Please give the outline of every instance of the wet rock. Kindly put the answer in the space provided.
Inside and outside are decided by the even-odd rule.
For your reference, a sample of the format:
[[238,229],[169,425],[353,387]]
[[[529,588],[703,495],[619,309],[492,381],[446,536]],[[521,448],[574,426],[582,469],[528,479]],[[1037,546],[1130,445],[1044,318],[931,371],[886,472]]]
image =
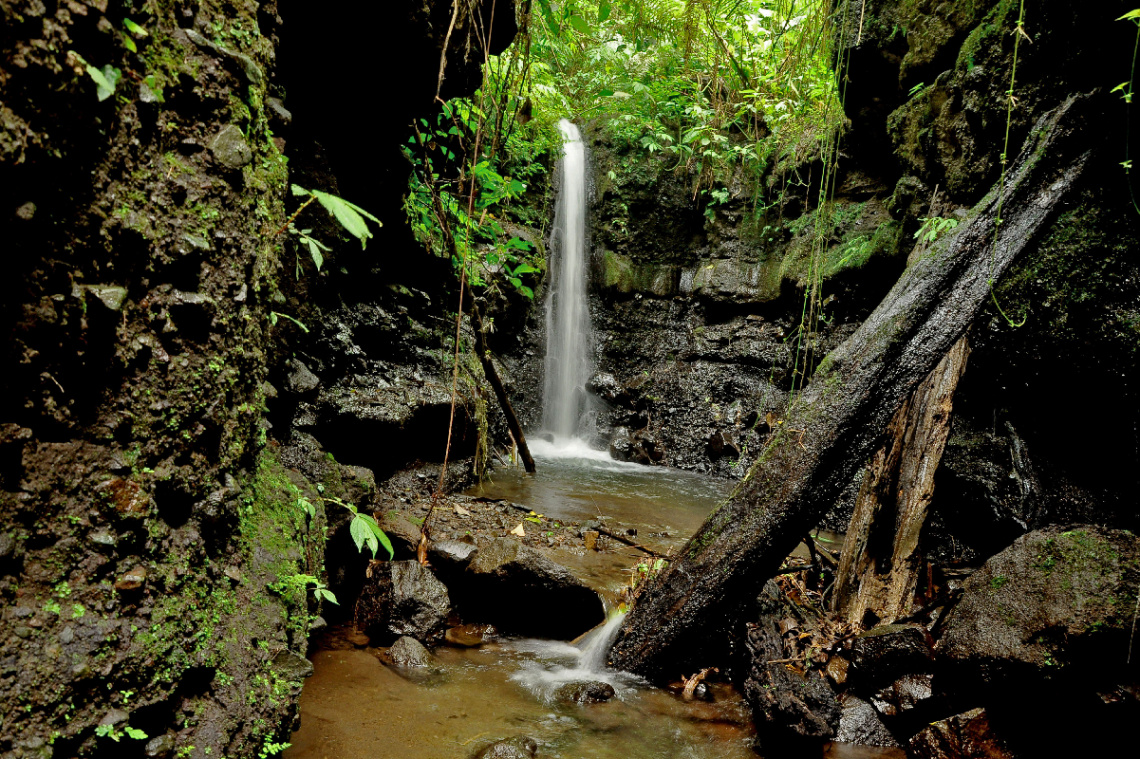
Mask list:
[[790,670],[781,662],[786,656],[779,622],[787,616],[784,597],[776,584],[769,580],[757,600],[759,620],[747,625],[746,644],[750,662],[744,683],[744,694],[752,710],[757,733],[757,748],[761,753],[779,751],[793,745],[807,742],[818,743],[833,739],[840,724],[841,706],[828,681],[814,673],[802,673]]
[[429,570],[413,560],[373,564],[371,576],[367,581],[357,602],[356,612],[359,623],[370,637],[381,640],[407,635],[423,641],[430,641],[442,634],[446,620],[451,608],[448,590]]
[[932,655],[930,637],[925,628],[915,625],[898,624],[880,626],[862,634],[853,641],[850,652],[851,664],[848,673],[848,685],[857,690],[866,691],[893,680],[904,673],[932,671]]
[[532,759],[537,755],[538,745],[534,738],[524,737],[517,737],[493,743],[476,755],[476,759]]
[[553,694],[553,700],[557,702],[581,704],[598,703],[610,700],[615,694],[615,690],[610,684],[599,681],[569,682],[557,688]]
[[456,596],[462,600],[461,612],[464,618],[490,622],[503,631],[538,637],[569,639],[581,634],[604,620],[604,607],[599,596],[566,569],[535,550],[509,538],[498,538],[480,546],[464,572],[452,578],[460,587]]
[[430,667],[434,662],[434,658],[426,648],[415,639],[405,636],[396,640],[388,650],[388,656],[394,666],[403,667]]
[[488,640],[498,637],[498,633],[494,625],[484,624],[466,624],[448,629],[445,634],[445,641],[450,645],[460,647],[478,647]]
[[277,654],[271,662],[280,679],[292,681],[299,681],[309,677],[313,674],[313,665],[308,659],[296,652],[285,650]]
[[286,378],[285,386],[288,391],[297,395],[304,395],[314,391],[320,386],[320,380],[304,363],[297,359],[292,359],[288,364],[289,369]]
[[587,389],[609,403],[625,403],[628,399],[628,392],[624,386],[619,383],[612,373],[602,372],[594,375],[587,384]]
[[478,550],[474,544],[455,540],[433,541],[429,547],[429,558],[433,566],[445,565],[453,569],[465,569],[470,560]]
[[158,759],[169,756],[172,752],[175,746],[175,737],[168,733],[163,735],[153,738],[146,743],[145,748],[146,756]]
[[900,745],[883,723],[876,709],[868,702],[849,694],[843,698],[842,709],[839,726],[834,739],[839,742],[873,746],[892,747]]
[[1014,754],[1010,752],[1002,740],[994,734],[985,710],[975,709],[933,723],[912,738],[909,743],[908,755],[914,759],[1013,759]]
[[119,311],[126,299],[127,291],[125,287],[109,285],[84,285],[81,289],[92,295],[107,308],[112,311]]
[[232,124],[228,124],[219,131],[210,143],[210,149],[216,161],[227,168],[237,170],[248,164],[252,159],[252,153],[240,128]]
[[647,464],[660,463],[664,458],[664,449],[657,433],[647,428],[634,431],[626,427],[615,427],[609,448],[612,456],[619,460]]
[[129,718],[129,713],[121,709],[110,709],[98,723],[100,725],[107,725],[112,726],[126,722]]
[[933,676],[929,674],[908,674],[899,678],[886,687],[876,692],[871,698],[871,702],[878,712],[889,717],[898,716],[913,709],[921,703],[931,698],[933,694],[932,684]]
[[1008,683],[1010,678],[1050,679],[1061,676],[1092,675],[1102,668],[1106,660],[1125,660],[1140,580],[1140,538],[1128,532],[1085,526],[1053,527],[1026,535],[988,561],[966,581],[960,602],[947,614],[936,650],[946,672],[940,670],[939,683],[971,687]]
[[115,580],[114,587],[118,590],[122,590],[126,591],[139,589],[146,582],[147,576],[147,571],[145,567],[141,566],[137,566],[121,575]]

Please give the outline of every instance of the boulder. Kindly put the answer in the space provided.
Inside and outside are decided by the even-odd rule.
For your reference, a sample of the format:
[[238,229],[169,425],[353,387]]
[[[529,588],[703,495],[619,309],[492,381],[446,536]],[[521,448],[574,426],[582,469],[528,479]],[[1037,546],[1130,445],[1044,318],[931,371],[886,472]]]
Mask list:
[[899,678],[887,686],[876,692],[870,699],[873,706],[880,713],[888,717],[896,717],[908,712],[931,698],[933,694],[932,685],[933,676],[929,674],[907,674]]
[[388,650],[388,658],[394,666],[403,667],[430,667],[434,662],[434,658],[426,648],[418,641],[407,636],[403,636],[396,640]]
[[487,747],[476,755],[476,759],[533,759],[538,751],[538,743],[532,738],[522,736],[496,742]]
[[553,700],[557,702],[581,704],[597,703],[607,701],[614,697],[615,691],[612,685],[599,681],[579,681],[570,682],[558,687],[553,694]]
[[1140,583],[1140,538],[1128,532],[1091,526],[1056,526],[1029,533],[995,556],[966,580],[960,602],[946,614],[936,649],[935,691],[951,698],[966,697],[986,709],[989,721],[996,726],[1005,744],[1015,755],[1100,755],[1114,752],[1113,744],[1123,727],[1140,721],[1140,656],[1132,648],[1131,634]]
[[894,747],[900,745],[883,723],[878,712],[869,702],[848,694],[843,699],[839,726],[835,736],[836,742],[885,747]]
[[461,614],[463,618],[494,624],[501,631],[537,637],[572,639],[605,620],[604,606],[598,595],[567,570],[535,550],[509,538],[499,538],[480,545],[464,571],[448,578],[457,585],[457,598],[461,599]]
[[851,663],[847,675],[848,686],[860,692],[868,692],[880,686],[891,682],[903,674],[930,672],[932,665],[932,649],[930,636],[926,629],[917,625],[896,624],[879,626],[863,633],[853,641],[849,652]]
[[747,625],[746,643],[750,662],[744,682],[744,694],[751,708],[757,734],[757,749],[762,753],[778,753],[792,750],[796,744],[825,742],[833,739],[840,724],[841,710],[839,702],[827,679],[811,672],[805,673],[790,669],[783,663],[786,657],[780,622],[787,617],[786,601],[775,582],[768,580],[757,600],[759,621]]
[[909,743],[908,754],[912,759],[1013,759],[1014,755],[994,733],[984,709],[975,709],[931,724],[912,738]]
[[447,588],[427,569],[414,560],[374,563],[357,602],[356,611],[358,623],[372,640],[389,640],[402,636],[410,636],[422,641],[432,641],[442,634],[451,607]]
[[1132,625],[1140,579],[1140,539],[1132,533],[1089,526],[1052,527],[1027,534],[988,561],[966,581],[960,602],[947,614],[936,649],[941,665],[939,681],[944,685],[960,683],[962,688],[1007,683],[1011,677],[1068,678],[1078,674],[1092,676],[1128,660]]

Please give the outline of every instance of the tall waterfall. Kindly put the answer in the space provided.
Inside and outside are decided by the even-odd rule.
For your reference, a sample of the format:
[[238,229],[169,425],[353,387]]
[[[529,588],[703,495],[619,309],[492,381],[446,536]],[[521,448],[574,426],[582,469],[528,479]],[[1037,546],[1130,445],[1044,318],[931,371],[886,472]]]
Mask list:
[[587,199],[586,150],[577,127],[567,119],[557,124],[564,138],[564,155],[561,167],[561,188],[556,203],[552,239],[551,291],[546,304],[547,345],[543,407],[543,428],[555,436],[556,442],[566,442],[581,435],[588,408],[586,385],[592,372],[590,343],[591,329],[586,290],[587,277],[586,222]]

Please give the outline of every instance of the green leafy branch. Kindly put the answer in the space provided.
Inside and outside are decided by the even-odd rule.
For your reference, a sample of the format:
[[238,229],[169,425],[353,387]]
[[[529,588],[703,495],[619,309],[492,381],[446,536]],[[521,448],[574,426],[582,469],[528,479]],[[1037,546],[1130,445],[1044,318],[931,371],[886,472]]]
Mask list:
[[[383,546],[388,553],[390,559],[394,558],[394,549],[390,540],[380,527],[376,519],[371,515],[360,513],[355,505],[334,497],[321,497],[324,502],[340,505],[346,509],[353,515],[349,525],[351,537],[356,545],[358,551],[363,552],[367,548],[374,558],[378,555],[379,546]],[[298,503],[311,519],[315,514],[315,506],[303,497],[298,499]]]

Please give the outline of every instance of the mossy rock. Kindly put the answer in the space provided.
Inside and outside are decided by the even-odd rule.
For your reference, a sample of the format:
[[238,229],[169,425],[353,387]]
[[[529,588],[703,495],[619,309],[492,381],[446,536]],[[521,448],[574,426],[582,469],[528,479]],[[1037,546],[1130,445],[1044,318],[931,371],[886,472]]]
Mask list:
[[1123,671],[1130,656],[1130,634],[1140,588],[1140,538],[1130,532],[1083,525],[1049,528],[1027,534],[988,561],[966,581],[961,601],[948,615],[935,651],[951,680],[993,685],[1009,678],[1091,677],[1106,666]]

